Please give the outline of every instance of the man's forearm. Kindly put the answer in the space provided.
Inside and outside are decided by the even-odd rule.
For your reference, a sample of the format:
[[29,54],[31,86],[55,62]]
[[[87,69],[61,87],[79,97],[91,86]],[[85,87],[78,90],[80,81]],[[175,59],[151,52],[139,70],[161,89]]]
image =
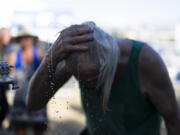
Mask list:
[[51,94],[49,93],[48,92],[50,88],[49,77],[48,77],[49,75],[47,65],[46,58],[44,58],[41,63],[39,67],[32,77],[30,81],[28,94],[27,103],[28,108],[33,109],[38,109],[45,105],[49,98],[50,98]]
[[[64,60],[63,60],[57,64],[57,63],[54,62],[53,65],[51,65],[53,69],[53,79],[52,81],[50,76],[52,76],[52,75],[48,70],[48,59],[45,57],[37,70],[33,76],[30,81],[29,90],[28,94],[27,103],[28,108],[34,110],[39,109],[46,105],[46,104],[49,100],[62,85],[71,77],[71,73],[70,75],[66,70],[66,66]],[[51,84],[52,83],[54,84]]]

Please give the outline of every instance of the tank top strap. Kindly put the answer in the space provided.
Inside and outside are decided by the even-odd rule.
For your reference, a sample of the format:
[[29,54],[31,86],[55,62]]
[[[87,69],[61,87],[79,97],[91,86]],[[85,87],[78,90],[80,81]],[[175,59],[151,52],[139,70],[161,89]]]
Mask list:
[[132,65],[132,63],[135,67],[136,65],[136,69],[137,68],[139,57],[139,56],[142,46],[146,43],[134,40],[132,40],[133,44],[133,45],[130,58],[129,60],[129,64]]
[[34,44],[33,51],[33,57],[34,67],[34,71],[37,69],[40,63],[40,60],[38,56],[38,50],[36,46]]
[[22,67],[22,51],[23,50],[19,49],[16,54],[16,57],[15,68],[18,69]]
[[[128,64],[125,75],[125,78],[129,80],[124,83],[130,83],[134,86],[134,90],[130,92],[133,92],[131,93],[135,92],[140,93],[139,87],[139,79],[138,68],[139,58],[140,52],[142,47],[145,43],[139,41],[133,40],[132,39],[133,44],[132,51],[131,49],[131,54],[129,59]],[[138,94],[140,95],[142,94]]]

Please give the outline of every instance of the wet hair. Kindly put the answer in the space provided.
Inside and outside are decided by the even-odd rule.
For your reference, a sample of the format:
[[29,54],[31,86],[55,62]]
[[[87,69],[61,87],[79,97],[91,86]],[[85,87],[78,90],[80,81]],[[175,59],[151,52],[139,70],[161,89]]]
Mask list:
[[118,44],[116,39],[111,36],[107,33],[102,30],[101,28],[97,27],[95,23],[93,22],[85,22],[84,25],[88,25],[94,31],[93,34],[94,39],[93,41],[89,43],[88,48],[89,46],[90,56],[95,57],[98,62],[98,63],[100,66],[98,80],[98,85],[97,87],[101,86],[103,95],[103,99],[102,103],[104,111],[106,109],[107,109],[109,99],[113,82],[114,81],[115,73],[117,68],[119,53],[120,52],[119,49]]

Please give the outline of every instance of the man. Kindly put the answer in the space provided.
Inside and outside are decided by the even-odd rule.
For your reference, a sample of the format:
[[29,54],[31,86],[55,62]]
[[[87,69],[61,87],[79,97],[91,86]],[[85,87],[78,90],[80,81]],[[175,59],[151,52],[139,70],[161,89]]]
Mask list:
[[[141,42],[127,39],[116,39],[105,33],[93,23],[86,23],[81,25],[74,25],[62,31],[61,34],[49,51],[47,55],[43,60],[39,68],[32,78],[30,84],[27,105],[30,109],[34,110],[42,108],[60,87],[73,75],[79,80],[81,91],[82,104],[86,115],[88,131],[90,135],[158,135],[160,131],[161,115],[164,118],[168,132],[168,135],[180,135],[180,114],[177,105],[173,88],[166,67],[158,54],[146,44]],[[42,83],[38,83],[40,79]]]
[[7,54],[9,51],[9,46],[8,46],[10,42],[11,38],[11,36],[10,31],[6,28],[1,28],[0,31],[0,60],[2,61],[6,60]]
[[[7,57],[7,55],[10,51],[10,47],[9,42],[10,44],[11,36],[10,31],[6,28],[1,28],[0,31],[0,61],[6,61]],[[2,127],[2,123],[6,116],[8,111],[9,105],[8,107],[8,103],[6,97],[6,89],[9,89],[4,87],[5,86],[0,86],[0,128]]]

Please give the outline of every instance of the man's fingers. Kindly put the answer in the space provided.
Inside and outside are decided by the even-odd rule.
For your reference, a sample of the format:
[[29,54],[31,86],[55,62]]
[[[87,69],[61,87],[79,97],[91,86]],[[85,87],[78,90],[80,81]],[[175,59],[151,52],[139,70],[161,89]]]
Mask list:
[[92,34],[88,34],[74,37],[69,38],[68,36],[68,39],[66,39],[62,40],[62,44],[65,44],[66,43],[74,45],[79,44],[84,42],[88,42],[93,40],[93,34],[91,33]]
[[90,33],[94,31],[88,26],[86,25],[74,25],[70,27],[68,27],[68,28],[63,30],[61,33],[62,37],[69,36],[74,36]]
[[93,30],[89,27],[85,25],[84,26],[79,28],[75,28],[71,31],[70,35],[72,36],[76,36],[86,34],[93,32]]
[[80,51],[87,51],[88,49],[88,47],[83,45],[73,45],[75,46],[71,45],[66,45],[68,46],[64,46],[64,51],[67,52]]
[[90,34],[83,35],[79,36],[73,37],[69,40],[69,43],[74,44],[72,45],[79,44],[84,42],[88,42],[93,40],[94,38],[93,39],[93,34],[92,33]]

